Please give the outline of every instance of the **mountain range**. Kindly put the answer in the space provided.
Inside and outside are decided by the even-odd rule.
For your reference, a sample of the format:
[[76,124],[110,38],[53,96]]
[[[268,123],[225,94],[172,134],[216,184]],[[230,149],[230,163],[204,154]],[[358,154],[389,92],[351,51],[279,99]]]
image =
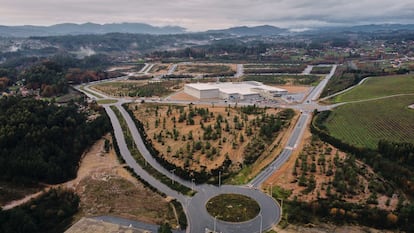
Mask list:
[[19,37],[42,36],[76,35],[89,34],[123,33],[144,34],[178,34],[186,32],[184,28],[176,26],[170,26],[158,27],[147,24],[141,23],[131,23],[109,24],[97,24],[91,23],[79,24],[65,23],[49,26],[34,26],[30,25],[20,26],[0,26],[0,37]]
[[[43,36],[77,35],[88,34],[126,33],[139,34],[153,34],[157,35],[162,34],[180,34],[187,33],[187,29],[177,26],[170,26],[158,27],[143,23],[125,23],[103,24],[88,23],[80,24],[65,23],[48,26],[34,26],[30,25],[20,26],[0,26],[0,37],[20,37]],[[226,29],[212,30],[205,31],[204,33],[214,33],[229,34],[237,36],[270,36],[293,32],[288,29],[286,29],[268,25],[263,25],[261,26],[248,27],[246,26],[234,27]],[[319,33],[317,31],[366,32],[386,31],[407,30],[414,31],[414,24],[380,24],[376,25],[364,25],[344,27],[330,27],[314,28],[307,32]]]

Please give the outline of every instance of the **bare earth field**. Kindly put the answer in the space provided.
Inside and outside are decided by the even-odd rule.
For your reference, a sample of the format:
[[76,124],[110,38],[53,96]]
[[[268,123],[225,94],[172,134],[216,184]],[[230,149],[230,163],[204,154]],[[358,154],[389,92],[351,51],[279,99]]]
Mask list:
[[112,148],[109,153],[103,153],[103,140],[100,140],[87,152],[82,160],[78,173],[77,178],[65,184],[67,186],[76,190],[81,200],[79,217],[105,215],[113,215],[150,223],[158,224],[166,221],[175,226],[175,218],[172,209],[167,201],[162,197],[146,188],[133,177],[119,163]]
[[[311,133],[307,130],[304,137],[305,139],[285,165],[270,178],[265,182],[262,188],[267,191],[270,189],[270,185],[283,187],[281,188],[292,191],[290,199],[296,196],[298,200],[308,202],[314,201],[320,198],[327,198],[328,186],[330,186],[330,195],[340,195],[338,190],[331,184],[335,178],[335,174],[339,165],[341,168],[346,161],[347,155],[328,144],[322,142],[318,140],[311,143]],[[356,159],[355,163],[357,168],[364,168],[363,174],[356,174],[357,183],[352,189],[355,193],[345,193],[342,198],[347,202],[352,203],[365,204],[374,192],[369,187],[370,182],[382,183],[381,179],[375,174],[371,168]],[[315,162],[315,172],[309,171],[305,176],[308,180],[310,176],[314,176],[316,183],[315,187],[311,192],[306,192],[307,187],[300,185],[301,168],[303,163],[300,158],[305,154],[308,155],[306,162],[307,166],[311,168],[311,164]],[[398,197],[389,197],[384,194],[378,193],[376,200],[379,204],[372,204],[373,207],[389,210],[393,210],[397,207]],[[298,174],[294,175],[294,169],[296,160],[300,161],[296,169]],[[336,153],[338,156],[338,167],[335,163]],[[332,175],[327,175],[327,171],[332,168]],[[312,162],[313,155],[316,160]],[[325,162],[322,161],[322,155]],[[323,162],[325,165],[321,165]]]
[[[193,118],[193,124],[189,123],[188,118],[190,111],[189,106],[167,105],[141,104],[130,105],[130,107],[134,112],[135,117],[143,123],[147,134],[155,147],[165,159],[177,166],[185,167],[191,170],[199,171],[204,170],[210,171],[220,166],[226,158],[231,159],[233,166],[238,167],[243,163],[246,149],[252,139],[259,131],[259,127],[253,126],[252,123],[258,116],[254,115],[241,114],[239,109],[224,107],[213,106],[192,106],[193,112],[202,111],[208,111],[204,117],[196,114]],[[276,116],[281,110],[270,108],[266,110],[266,114],[272,114]],[[211,126],[211,131],[208,135],[206,133]],[[221,122],[217,128],[219,118]],[[183,118],[181,122],[179,118]]]
[[176,100],[191,101],[196,101],[199,99],[197,98],[187,94],[183,91],[179,91],[181,92],[178,92],[170,96],[171,101],[172,100]]

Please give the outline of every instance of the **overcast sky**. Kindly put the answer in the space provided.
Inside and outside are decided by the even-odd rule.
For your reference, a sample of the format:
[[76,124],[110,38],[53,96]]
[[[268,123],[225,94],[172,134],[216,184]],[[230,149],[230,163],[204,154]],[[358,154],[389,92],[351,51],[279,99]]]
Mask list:
[[376,23],[414,23],[414,4],[413,0],[288,0],[87,0],[0,0],[0,25],[49,25],[66,22],[77,23],[83,23],[88,22],[103,23],[141,22],[159,26],[168,25],[176,25],[184,27],[192,31],[221,28],[244,25],[250,26],[267,24],[282,27],[299,28],[328,25],[346,25]]

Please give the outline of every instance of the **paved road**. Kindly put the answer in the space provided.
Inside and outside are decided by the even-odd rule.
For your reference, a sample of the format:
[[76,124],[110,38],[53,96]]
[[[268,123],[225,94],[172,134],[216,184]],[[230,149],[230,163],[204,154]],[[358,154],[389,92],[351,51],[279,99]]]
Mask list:
[[311,92],[306,98],[304,104],[299,105],[299,107],[302,112],[300,116],[288,141],[287,145],[279,156],[263,171],[252,180],[249,184],[254,187],[258,187],[267,179],[287,161],[290,157],[293,151],[301,140],[305,129],[308,123],[311,119],[311,112],[320,106],[312,101],[318,98],[331,77],[333,76],[337,67],[338,66],[334,65],[331,70],[330,74],[327,75]]
[[243,76],[244,74],[244,68],[243,64],[237,64],[236,73],[234,76],[235,78],[239,78]]
[[178,65],[179,64],[173,64],[170,68],[167,73],[167,75],[172,75],[175,71]]
[[312,71],[313,67],[312,65],[308,65],[302,73],[304,75],[310,75],[311,71]]
[[293,151],[297,146],[301,139],[308,122],[310,119],[310,115],[307,113],[303,113],[299,118],[298,122],[295,126],[286,146],[276,159],[264,170],[251,181],[248,185],[255,187],[260,187],[261,184],[271,176],[272,176],[274,172],[278,170],[290,157]]
[[[260,227],[264,231],[270,228],[280,220],[280,207],[273,198],[256,189],[268,178],[287,161],[303,135],[304,130],[311,117],[310,113],[310,109],[318,106],[313,100],[317,99],[325,86],[335,71],[336,66],[333,66],[331,73],[310,93],[303,104],[298,106],[309,108],[303,111],[297,122],[285,148],[279,156],[264,170],[253,180],[249,183],[248,187],[236,186],[229,186],[229,185],[218,187],[210,185],[198,185],[193,187],[198,193],[191,198],[178,193],[154,178],[138,165],[131,155],[126,145],[125,139],[118,119],[112,110],[109,105],[104,105],[113,126],[115,135],[121,155],[130,167],[145,180],[162,192],[169,196],[176,198],[182,204],[187,216],[189,225],[187,232],[196,233],[203,232],[207,229],[213,230],[215,226],[217,232],[221,232],[230,233],[234,232],[241,233],[254,233],[259,232]],[[261,208],[260,215],[249,221],[242,223],[229,223],[221,221],[217,221],[207,213],[205,206],[206,202],[211,198],[222,193],[233,193],[242,194],[251,197],[257,201]],[[172,179],[188,187],[192,187],[192,183],[184,180],[172,174],[155,161],[145,147],[133,121],[125,110],[121,104],[132,100],[120,98],[118,103],[115,105],[120,111],[126,121],[140,152],[151,166]],[[94,92],[86,86],[84,88],[89,91]],[[102,97],[110,98],[99,93],[97,93]],[[273,102],[270,106],[276,106]],[[173,101],[165,101],[171,103]],[[221,103],[227,105],[228,103]]]

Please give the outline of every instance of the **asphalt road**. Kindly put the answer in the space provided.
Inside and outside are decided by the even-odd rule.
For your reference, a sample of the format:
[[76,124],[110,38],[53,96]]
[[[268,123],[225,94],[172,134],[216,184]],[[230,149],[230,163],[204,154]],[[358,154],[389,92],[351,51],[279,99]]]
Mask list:
[[[131,100],[119,98],[119,102],[115,104],[126,121],[131,132],[134,140],[140,152],[149,164],[175,181],[180,183],[188,187],[193,187],[198,193],[192,197],[185,196],[171,189],[150,175],[141,167],[137,163],[131,155],[127,147],[123,133],[118,119],[110,107],[110,105],[104,105],[106,111],[111,121],[120,151],[121,155],[129,166],[143,179],[159,190],[167,195],[175,198],[182,204],[187,216],[189,226],[186,232],[197,233],[206,232],[206,228],[212,230],[216,227],[216,232],[221,232],[230,233],[234,232],[241,233],[256,233],[261,229],[264,231],[269,229],[280,221],[280,207],[273,198],[256,189],[268,178],[288,160],[303,135],[306,126],[311,117],[310,113],[311,109],[320,107],[314,101],[319,97],[323,89],[335,71],[336,64],[331,71],[319,85],[313,89],[306,99],[304,103],[295,107],[302,110],[301,116],[297,122],[285,148],[279,156],[273,162],[245,187],[241,186],[233,186],[227,185],[219,187],[208,185],[193,185],[193,183],[179,178],[163,167],[154,159],[145,147],[133,121],[125,110],[121,105],[122,103],[131,101]],[[260,214],[253,219],[249,221],[241,223],[230,223],[217,220],[208,214],[205,205],[209,199],[223,193],[233,193],[245,195],[251,197],[258,202],[261,208]],[[278,106],[273,103],[269,103],[270,108]],[[84,88],[89,91],[95,93],[86,85]],[[105,98],[110,98],[102,94],[95,92]],[[81,91],[78,85],[76,88]],[[89,96],[91,94],[83,92]],[[95,96],[94,99],[100,99]],[[227,105],[229,103],[221,103]],[[243,103],[247,105],[250,103]],[[172,103],[172,101],[166,101]]]

